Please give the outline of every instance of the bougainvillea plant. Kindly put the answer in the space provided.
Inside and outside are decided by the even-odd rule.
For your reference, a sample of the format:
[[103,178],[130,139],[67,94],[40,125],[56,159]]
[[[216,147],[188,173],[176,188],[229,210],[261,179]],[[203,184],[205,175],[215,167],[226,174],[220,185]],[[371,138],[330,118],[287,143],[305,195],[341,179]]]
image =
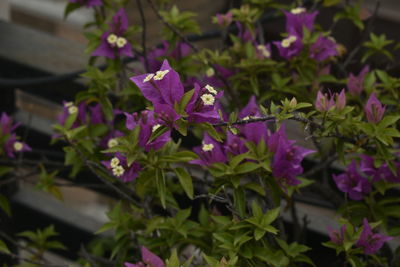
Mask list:
[[[219,49],[210,45],[200,49],[190,39],[201,31],[193,13],[179,10],[173,1],[93,1],[70,0],[65,15],[80,7],[91,8],[95,14],[93,23],[87,24],[88,54],[93,57],[86,73],[88,89],[78,94],[73,102],[65,102],[52,141],[64,144],[65,163],[70,169],[72,178],[86,169],[120,196],[120,202],[108,212],[109,221],[96,232],[115,231],[111,237],[100,236],[80,254],[79,264],[83,266],[309,266],[317,266],[314,251],[326,251],[336,253],[333,261],[323,266],[399,266],[400,204],[400,160],[399,156],[400,80],[397,74],[388,70],[394,57],[391,52],[400,45],[370,31],[379,7],[368,11],[363,2],[351,4],[346,1],[295,1],[288,5],[273,1],[247,0],[210,18],[219,30],[221,41]],[[318,232],[325,232],[325,241],[317,246],[306,238],[311,217],[300,222],[295,205],[308,195],[335,210],[336,218]],[[0,155],[12,159],[20,152],[32,150],[14,134],[15,127],[9,117],[3,113],[1,117]],[[161,37],[157,47],[148,47],[146,37],[146,18],[143,11],[148,8],[161,21]],[[339,42],[334,30],[339,21],[359,31],[360,45],[351,47]],[[134,2],[141,15],[141,24],[135,25],[129,21],[128,2]],[[55,247],[43,246],[29,259],[20,259],[39,265],[46,262],[42,250]],[[334,14],[330,27],[319,24],[321,14],[328,11]],[[97,68],[92,64],[97,57],[107,61],[107,68]],[[42,176],[51,182],[54,177],[41,165]],[[0,242],[1,252],[12,255],[5,243]],[[278,21],[281,32],[277,35],[271,20]],[[13,175],[13,168],[7,167],[1,174]],[[8,207],[2,196],[2,208]],[[58,192],[53,182],[51,192]]]

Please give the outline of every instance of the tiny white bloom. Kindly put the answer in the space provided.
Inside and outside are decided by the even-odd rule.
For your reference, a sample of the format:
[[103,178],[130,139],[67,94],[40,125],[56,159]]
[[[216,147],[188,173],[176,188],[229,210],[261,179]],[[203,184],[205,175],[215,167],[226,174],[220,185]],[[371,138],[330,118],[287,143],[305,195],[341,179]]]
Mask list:
[[246,121],[250,119],[250,117],[248,116],[245,117],[241,119],[245,121]]
[[218,93],[214,88],[214,87],[211,86],[207,84],[205,87],[209,92],[215,95]]
[[155,74],[151,73],[147,75],[143,81],[143,83],[150,81],[154,76],[154,75]]
[[215,97],[211,94],[204,94],[201,96],[202,102],[203,100],[204,105],[213,105],[215,101]]
[[162,126],[159,124],[157,124],[152,127],[152,132],[154,132],[160,127]]
[[299,14],[300,14],[306,11],[306,9],[302,7],[298,7],[293,9],[292,8],[291,13],[296,15]]
[[115,45],[113,44],[117,43],[118,37],[114,34],[110,34],[107,38],[107,42],[112,45]]
[[163,71],[157,71],[155,77],[154,75],[154,80],[162,80],[164,77],[169,71],[170,70],[165,70]]
[[73,105],[75,103],[71,102],[66,102],[64,105],[64,107],[69,107]]
[[118,48],[122,48],[127,44],[127,40],[123,37],[118,37],[117,42],[116,40],[116,44]]
[[215,75],[215,72],[213,68],[208,68],[210,69],[207,69],[206,73],[207,77],[211,77]]
[[258,45],[257,48],[262,54],[264,57],[269,58],[271,56],[270,51],[268,51],[264,45]]
[[112,172],[114,176],[119,177],[123,175],[125,171],[123,167],[121,166],[116,166],[116,167],[112,169]]
[[68,113],[70,114],[74,114],[78,112],[78,108],[76,106],[72,105],[73,106],[69,106],[68,109]]
[[297,37],[293,35],[292,35],[288,37],[289,42],[293,43],[294,42],[297,40]]
[[15,151],[21,151],[23,148],[23,143],[18,141],[16,141],[15,143],[14,141],[13,147]]
[[118,145],[118,143],[117,139],[113,138],[109,139],[109,140],[107,144],[108,148],[110,148],[114,147]]
[[202,150],[205,152],[212,151],[214,147],[214,145],[210,143],[211,144],[207,144],[203,143]]
[[110,166],[113,168],[116,168],[118,165],[119,167],[120,161],[117,157],[113,157],[115,158],[112,158],[110,162]]

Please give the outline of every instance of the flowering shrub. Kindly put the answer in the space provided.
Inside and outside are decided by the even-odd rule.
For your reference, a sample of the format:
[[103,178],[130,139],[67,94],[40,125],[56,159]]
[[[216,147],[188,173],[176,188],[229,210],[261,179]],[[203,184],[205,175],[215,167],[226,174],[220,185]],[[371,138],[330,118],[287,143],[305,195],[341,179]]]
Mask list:
[[[142,25],[130,25],[125,8],[128,1],[71,1],[66,10],[67,15],[77,8],[93,8],[96,20],[88,26],[88,53],[94,57],[104,57],[108,64],[106,70],[90,65],[84,75],[88,80],[88,90],[78,94],[73,102],[65,102],[54,137],[55,141],[65,141],[65,165],[71,166],[71,177],[86,168],[121,196],[121,202],[108,213],[109,220],[97,233],[112,230],[116,232],[108,242],[96,241],[95,258],[83,257],[80,262],[90,267],[97,260],[116,266],[292,266],[313,265],[312,248],[296,233],[287,234],[289,227],[284,225],[282,214],[291,209],[293,229],[307,230],[307,223],[300,224],[297,218],[295,200],[302,193],[314,189],[337,210],[339,230],[330,229],[323,247],[335,250],[339,257],[332,266],[395,266],[399,264],[395,240],[399,233],[400,198],[398,190],[400,179],[400,164],[398,146],[399,95],[397,90],[400,79],[375,66],[375,55],[383,55],[388,61],[393,58],[388,46],[394,42],[373,33],[351,52],[334,39],[331,32],[316,23],[321,9],[336,5],[342,1],[312,1],[304,6],[282,5],[275,1],[247,0],[239,7],[215,16],[213,20],[222,31],[223,49],[197,48],[186,35],[200,32],[193,13],[182,11],[167,1],[137,0],[137,7],[143,16],[143,4],[147,3],[163,24],[161,46],[151,49],[146,46],[146,18],[142,17]],[[1,120],[1,153],[12,158],[16,152],[29,151],[29,146],[17,140],[10,118],[3,113]],[[361,5],[346,4],[335,14],[332,24],[345,19],[368,35],[365,18],[360,17]],[[262,21],[265,13],[281,18],[285,24],[281,37],[273,39],[264,35],[270,26]],[[143,66],[133,70],[127,62],[135,56]],[[296,129],[299,134],[293,138],[288,136],[288,129]],[[307,148],[301,141],[307,139]],[[41,254],[35,260],[42,261]]]

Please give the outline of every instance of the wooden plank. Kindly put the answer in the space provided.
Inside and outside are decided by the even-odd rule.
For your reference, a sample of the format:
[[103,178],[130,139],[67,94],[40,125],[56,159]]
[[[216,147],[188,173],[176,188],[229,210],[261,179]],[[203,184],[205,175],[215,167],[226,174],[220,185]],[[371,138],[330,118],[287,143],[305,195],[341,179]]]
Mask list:
[[84,55],[84,45],[72,41],[60,39],[36,30],[26,28],[13,24],[0,21],[0,32],[2,36],[0,40],[0,57],[53,74],[62,74],[82,69],[85,67],[88,61],[88,57]]

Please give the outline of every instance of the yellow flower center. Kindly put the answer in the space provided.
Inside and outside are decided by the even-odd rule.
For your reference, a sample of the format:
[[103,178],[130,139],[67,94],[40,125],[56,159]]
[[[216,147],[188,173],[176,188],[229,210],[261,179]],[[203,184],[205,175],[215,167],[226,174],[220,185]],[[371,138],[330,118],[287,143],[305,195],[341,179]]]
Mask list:
[[207,84],[205,87],[209,92],[215,95],[218,93],[214,88],[214,87],[211,86]]
[[14,142],[13,146],[15,151],[21,151],[23,148],[23,143],[18,141]]
[[118,143],[117,139],[113,138],[109,139],[109,140],[107,144],[108,148],[110,148],[114,147],[118,145]]
[[118,48],[122,48],[127,44],[127,40],[123,37],[118,37],[117,42],[116,40],[116,44]]
[[107,38],[107,42],[112,45],[115,45],[113,44],[117,43],[118,37],[114,34],[110,34]]
[[214,145],[212,144],[207,144],[203,143],[202,150],[205,152],[212,151],[214,147]]
[[170,70],[166,70],[162,71],[157,71],[154,77],[154,80],[162,80],[164,77],[169,71]]
[[114,176],[119,177],[123,175],[125,171],[123,167],[121,166],[116,166],[116,167],[112,169],[112,171]]
[[202,102],[203,100],[204,105],[213,105],[215,100],[214,96],[211,94],[204,94],[201,96]]
[[68,107],[73,106],[73,102],[66,102],[64,105],[64,107]]

